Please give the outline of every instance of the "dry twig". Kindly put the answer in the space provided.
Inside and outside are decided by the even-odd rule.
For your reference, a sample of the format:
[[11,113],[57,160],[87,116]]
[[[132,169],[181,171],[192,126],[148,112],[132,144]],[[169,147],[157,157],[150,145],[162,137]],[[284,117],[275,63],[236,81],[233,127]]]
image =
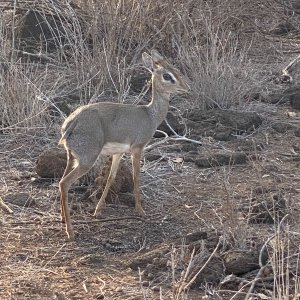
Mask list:
[[13,210],[11,208],[10,209],[8,205],[4,203],[3,199],[0,197],[0,208],[2,208],[5,212],[9,214],[13,214]]

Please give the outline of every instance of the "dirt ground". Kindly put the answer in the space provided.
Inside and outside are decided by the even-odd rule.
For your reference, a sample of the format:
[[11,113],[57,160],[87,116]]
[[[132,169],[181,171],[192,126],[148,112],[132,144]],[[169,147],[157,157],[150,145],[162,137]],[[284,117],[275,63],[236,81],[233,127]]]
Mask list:
[[[40,179],[35,170],[36,159],[43,150],[55,146],[59,136],[35,132],[21,135],[0,134],[0,194],[3,201],[14,211],[12,215],[0,209],[1,219],[0,299],[204,299],[231,299],[241,286],[223,284],[224,280],[229,273],[224,266],[224,255],[232,250],[248,251],[264,244],[277,230],[279,222],[260,221],[251,215],[254,199],[281,199],[284,203],[279,211],[273,206],[270,218],[278,216],[286,230],[282,238],[283,243],[288,241],[289,262],[290,297],[296,299],[294,286],[297,279],[299,244],[299,217],[300,143],[297,134],[300,118],[300,113],[291,109],[287,104],[282,106],[257,102],[252,107],[262,118],[262,125],[252,132],[236,136],[228,141],[216,141],[209,137],[203,137],[204,146],[195,145],[192,154],[182,149],[183,142],[177,141],[167,142],[150,151],[160,159],[148,161],[147,155],[142,163],[141,190],[143,205],[147,215],[143,220],[134,213],[132,193],[125,193],[112,196],[113,200],[108,202],[101,219],[95,219],[92,214],[96,204],[96,199],[86,197],[87,186],[79,183],[70,190],[70,202],[76,238],[73,242],[67,241],[64,229],[60,222],[58,179]],[[244,153],[247,158],[244,163],[200,168],[195,162],[200,155],[212,156],[222,150]],[[271,280],[257,284],[252,292],[254,299],[272,299],[276,274],[273,266],[267,275]],[[201,270],[196,280],[191,279],[205,262],[210,262],[212,267]],[[249,289],[249,284],[234,299],[244,299]],[[259,266],[247,273],[252,281],[258,273]],[[245,279],[247,275],[243,274],[239,277]]]

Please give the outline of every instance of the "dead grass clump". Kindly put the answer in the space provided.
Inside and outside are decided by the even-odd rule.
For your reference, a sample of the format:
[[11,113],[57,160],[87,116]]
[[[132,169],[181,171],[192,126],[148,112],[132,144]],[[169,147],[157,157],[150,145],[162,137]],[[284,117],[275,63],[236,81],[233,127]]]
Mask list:
[[[38,2],[32,1],[19,1],[16,5],[6,6],[5,15],[9,14],[10,18],[1,18],[2,61],[6,64],[10,62],[14,66],[21,63],[24,73],[28,74],[32,67],[24,64],[29,62],[39,65],[38,75],[33,73],[35,77],[47,77],[48,85],[39,86],[47,99],[48,105],[64,102],[72,106],[77,102],[84,104],[108,97],[122,101],[131,97],[129,101],[137,101],[138,96],[131,88],[133,71],[139,63],[142,52],[151,48],[155,48],[178,62],[190,78],[192,83],[192,104],[200,107],[215,106],[224,108],[241,103],[243,96],[257,84],[253,78],[254,67],[248,57],[248,51],[254,38],[254,26],[251,14],[263,15],[257,7],[259,0],[250,4],[246,1],[195,1],[183,2],[183,0],[150,2],[144,1],[78,1],[63,3],[43,0]],[[19,122],[14,119],[7,123],[12,124]],[[28,89],[35,90],[33,85]],[[65,109],[66,114],[71,109]],[[29,117],[25,114],[24,119]],[[76,100],[65,100],[71,98]]]
[[36,127],[43,126],[48,123],[49,116],[48,118],[46,111],[48,105],[39,98],[45,82],[45,78],[42,78],[36,66],[12,64],[6,64],[7,68],[2,68],[0,71],[0,104],[1,108],[0,119],[0,124],[3,130],[16,129],[28,129]]

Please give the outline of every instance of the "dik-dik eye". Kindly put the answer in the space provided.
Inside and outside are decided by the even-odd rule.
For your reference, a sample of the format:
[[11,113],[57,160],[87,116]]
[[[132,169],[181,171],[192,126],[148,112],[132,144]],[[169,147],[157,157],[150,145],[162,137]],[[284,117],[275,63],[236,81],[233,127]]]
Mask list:
[[169,81],[174,84],[175,82],[175,81],[172,76],[168,73],[164,73],[163,75],[163,79],[167,81]]

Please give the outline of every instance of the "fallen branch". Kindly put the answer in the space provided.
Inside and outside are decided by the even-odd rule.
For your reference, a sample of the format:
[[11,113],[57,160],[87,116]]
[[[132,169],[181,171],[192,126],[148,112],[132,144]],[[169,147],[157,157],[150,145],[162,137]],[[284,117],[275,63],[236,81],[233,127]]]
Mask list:
[[13,210],[6,204],[4,202],[2,198],[0,196],[0,206],[5,212],[9,214],[13,214]]
[[54,64],[55,66],[57,63],[57,61],[49,56],[40,52],[38,53],[33,53],[25,51],[19,50],[13,50],[16,52],[20,55],[24,56],[31,57],[42,60],[45,62],[50,62]]
[[145,151],[149,151],[161,144],[162,144],[168,141],[169,139],[170,141],[170,138],[166,132],[160,130],[156,130],[156,132],[158,132],[164,135],[165,136],[164,139],[154,143],[150,145],[145,147]]
[[[94,223],[98,223],[113,222],[131,219],[140,221],[144,221],[146,220],[140,217],[130,216],[126,217],[113,218],[99,219],[94,219],[88,220],[74,221],[73,224],[76,225]],[[34,225],[42,225],[54,223],[62,223],[62,221],[60,220],[48,220],[44,221],[40,220],[34,220],[36,221],[12,222],[6,224],[13,226],[28,225],[36,224]]]
[[173,134],[175,136],[170,136],[165,132],[161,130],[156,130],[156,132],[158,132],[164,135],[164,139],[154,143],[153,144],[146,147],[145,146],[145,151],[147,151],[151,150],[161,144],[165,143],[169,141],[185,141],[193,143],[200,145],[203,145],[203,142],[198,141],[193,139],[187,138],[186,135],[181,136],[174,130],[168,122],[169,121],[165,120],[166,123],[169,128]]
[[145,221],[145,219],[141,217],[131,216],[126,217],[111,218],[103,219],[93,219],[89,220],[75,221],[74,224],[75,225],[83,224],[96,223],[112,222],[126,220],[131,219],[141,221]]
[[182,136],[177,133],[171,126],[166,119],[165,122],[171,131],[173,133],[174,137],[170,137],[171,139],[176,140],[186,141],[198,144],[198,145],[202,145],[203,143],[199,141],[192,139],[186,137],[186,134],[185,134]]
[[293,78],[290,73],[292,68],[300,61],[300,55],[299,55],[291,61],[286,67],[282,69],[282,73],[279,79],[281,83],[291,83],[293,80]]

